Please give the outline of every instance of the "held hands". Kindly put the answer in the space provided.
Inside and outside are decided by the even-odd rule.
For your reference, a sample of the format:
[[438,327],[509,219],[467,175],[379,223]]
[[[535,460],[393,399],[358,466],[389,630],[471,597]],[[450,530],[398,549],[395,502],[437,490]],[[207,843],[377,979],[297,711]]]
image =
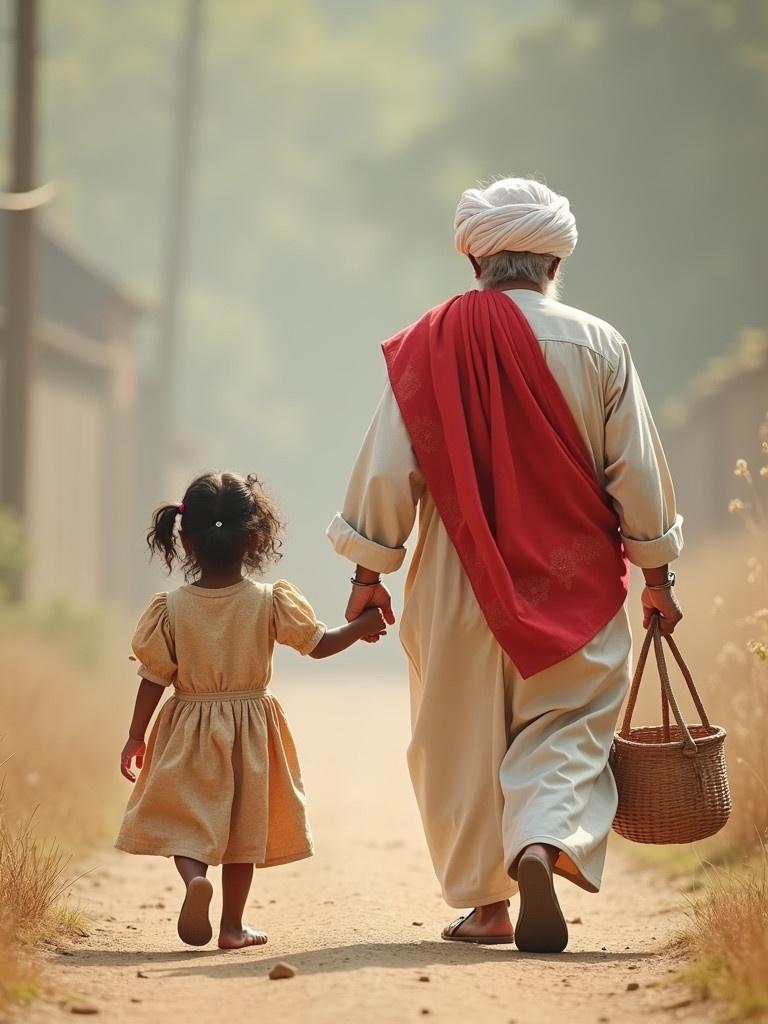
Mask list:
[[[391,596],[386,586],[380,582],[374,586],[359,587],[353,586],[348,603],[345,616],[347,621],[351,622],[357,619],[368,609],[379,610],[380,616],[386,624],[393,625],[395,621],[391,603]],[[375,642],[382,633],[381,629],[372,629],[371,634],[363,637],[367,642]]]
[[665,589],[651,589],[644,587],[641,598],[643,610],[643,625],[646,630],[650,627],[654,614],[659,614],[659,626],[661,635],[671,635],[679,621],[684,617],[673,588]]
[[376,643],[381,637],[386,635],[386,624],[381,609],[374,607],[367,607],[354,621],[359,622],[362,633],[361,638],[369,643]]
[[133,739],[130,735],[122,751],[120,759],[120,767],[121,773],[126,779],[132,783],[136,782],[136,775],[131,769],[131,763],[135,758],[136,770],[141,769],[143,764],[146,748],[145,742]]

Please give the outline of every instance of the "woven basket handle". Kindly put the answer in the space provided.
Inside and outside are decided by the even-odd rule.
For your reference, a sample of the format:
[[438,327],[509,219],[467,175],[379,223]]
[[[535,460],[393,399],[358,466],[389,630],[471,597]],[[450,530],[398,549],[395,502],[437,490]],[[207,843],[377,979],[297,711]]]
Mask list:
[[[653,644],[657,662],[661,686],[663,727],[665,741],[670,742],[669,711],[670,706],[683,739],[683,751],[691,757],[697,753],[695,742],[682,716],[670,682],[661,638],[659,615],[655,614],[646,633],[631,686],[627,705],[619,736],[629,740],[632,720],[639,691],[640,684],[647,660],[651,644]],[[689,670],[672,638],[668,636],[666,638],[676,662],[680,668],[704,727],[710,729],[709,721]]]

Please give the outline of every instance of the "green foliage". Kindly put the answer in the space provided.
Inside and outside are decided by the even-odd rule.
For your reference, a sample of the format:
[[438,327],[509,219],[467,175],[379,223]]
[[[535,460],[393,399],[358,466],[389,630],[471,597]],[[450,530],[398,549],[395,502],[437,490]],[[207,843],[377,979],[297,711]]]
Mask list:
[[17,516],[6,508],[0,507],[0,600],[9,593],[17,582],[29,562],[30,556],[30,551],[24,530]]
[[31,643],[39,643],[41,647],[60,651],[70,660],[82,667],[95,667],[100,665],[106,654],[113,649],[117,625],[107,609],[91,605],[84,605],[65,595],[59,595],[43,602],[30,604],[6,604],[0,601],[0,631],[9,634],[23,633]]

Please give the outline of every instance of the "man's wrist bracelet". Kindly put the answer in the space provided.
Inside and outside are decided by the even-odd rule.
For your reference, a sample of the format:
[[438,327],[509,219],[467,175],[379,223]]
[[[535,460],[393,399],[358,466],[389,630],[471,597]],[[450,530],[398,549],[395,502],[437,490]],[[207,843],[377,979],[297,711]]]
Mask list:
[[378,586],[381,582],[381,578],[379,577],[375,580],[366,582],[358,580],[354,575],[349,579],[353,586],[364,587],[373,587]]
[[675,585],[676,577],[675,572],[670,570],[668,573],[667,581],[662,584],[651,585],[647,583],[645,585],[646,589],[655,590],[669,590]]

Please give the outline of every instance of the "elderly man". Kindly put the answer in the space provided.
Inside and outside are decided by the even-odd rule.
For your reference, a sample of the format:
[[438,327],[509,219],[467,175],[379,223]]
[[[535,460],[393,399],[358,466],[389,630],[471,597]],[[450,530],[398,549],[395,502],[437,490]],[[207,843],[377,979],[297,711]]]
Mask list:
[[[630,633],[624,606],[630,561],[644,570],[646,585],[642,595],[645,626],[657,612],[667,634],[681,617],[668,565],[682,550],[681,526],[666,461],[626,343],[610,324],[555,300],[559,262],[572,253],[578,235],[568,201],[534,180],[507,179],[463,193],[455,216],[455,242],[473,266],[479,287],[438,307],[383,345],[389,381],[357,460],[343,507],[327,531],[336,551],[357,564],[346,617],[353,619],[368,605],[378,606],[393,623],[390,595],[379,576],[400,568],[418,507],[420,528],[406,584],[399,634],[409,662],[412,720],[408,762],[431,857],[448,905],[475,908],[445,928],[444,939],[468,942],[515,942],[521,950],[549,952],[564,950],[569,936],[552,882],[553,871],[590,892],[598,892],[617,796],[608,761],[613,732],[629,679]],[[507,906],[518,887],[521,909],[513,932]]]

